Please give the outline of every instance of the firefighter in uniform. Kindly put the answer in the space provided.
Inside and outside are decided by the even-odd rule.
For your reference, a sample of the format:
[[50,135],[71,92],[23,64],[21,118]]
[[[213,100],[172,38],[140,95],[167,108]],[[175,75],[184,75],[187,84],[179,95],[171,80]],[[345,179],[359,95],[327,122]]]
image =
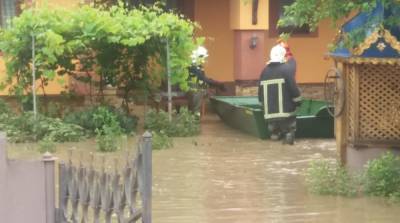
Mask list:
[[285,58],[286,50],[282,45],[278,44],[271,49],[270,58],[269,62],[262,72],[260,78],[258,95],[260,103],[263,105],[264,111],[264,117],[268,124],[268,128],[271,135],[271,139],[275,140],[282,139],[285,144],[294,144],[295,133],[296,129],[296,119],[295,110],[301,103],[302,98],[294,77],[294,71],[286,62]]
[[223,91],[225,90],[224,84],[220,82],[207,77],[204,71],[203,66],[207,57],[208,57],[208,52],[206,48],[200,45],[196,50],[193,51],[191,56],[192,60],[192,64],[189,68],[190,90],[187,94],[187,96],[189,99],[189,106],[190,110],[200,117],[200,113],[202,102],[207,94],[208,87],[215,87]]

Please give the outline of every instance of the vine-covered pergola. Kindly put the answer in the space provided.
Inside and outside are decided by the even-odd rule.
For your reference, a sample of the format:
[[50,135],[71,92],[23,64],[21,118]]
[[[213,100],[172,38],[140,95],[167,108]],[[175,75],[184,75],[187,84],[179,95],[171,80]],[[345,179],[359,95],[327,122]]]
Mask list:
[[83,5],[73,10],[59,9],[51,9],[46,7],[25,9],[20,16],[13,19],[11,27],[0,32],[0,48],[4,54],[7,71],[7,77],[2,86],[8,86],[11,93],[15,95],[25,95],[32,92],[32,72],[34,68],[36,82],[44,93],[48,83],[66,75],[70,75],[83,81],[90,81],[96,77],[100,93],[105,86],[113,86],[122,89],[125,101],[134,90],[140,89],[148,91],[153,87],[159,85],[161,79],[165,76],[167,64],[167,50],[170,58],[168,62],[172,84],[179,84],[183,90],[188,89],[188,72],[187,68],[191,63],[190,54],[199,42],[193,37],[195,24],[181,16],[172,12],[167,12],[156,6],[146,7],[126,8],[123,2],[109,7]]

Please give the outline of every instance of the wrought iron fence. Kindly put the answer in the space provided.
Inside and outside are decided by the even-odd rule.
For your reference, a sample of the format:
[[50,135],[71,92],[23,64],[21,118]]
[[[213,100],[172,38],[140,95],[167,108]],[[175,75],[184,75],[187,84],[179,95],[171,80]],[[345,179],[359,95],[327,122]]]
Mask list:
[[86,223],[91,222],[98,223],[102,222],[107,223],[115,222],[122,223],[132,223],[141,219],[143,223],[151,223],[151,202],[152,194],[151,190],[152,180],[152,156],[151,133],[145,133],[138,143],[138,150],[135,156],[127,161],[121,172],[109,173],[105,171],[104,164],[100,171],[95,169],[93,165],[85,166],[81,163],[77,165],[72,164],[71,158],[67,163],[59,163],[59,207],[57,210],[57,223]]

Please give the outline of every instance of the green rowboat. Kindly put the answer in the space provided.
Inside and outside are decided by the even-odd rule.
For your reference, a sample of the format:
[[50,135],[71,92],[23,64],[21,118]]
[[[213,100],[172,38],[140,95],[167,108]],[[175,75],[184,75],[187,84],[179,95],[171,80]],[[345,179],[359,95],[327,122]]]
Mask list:
[[[262,139],[269,138],[269,134],[262,107],[259,103],[256,96],[215,96],[210,98],[211,104],[218,116],[227,124],[234,128],[240,129],[245,132],[256,136]],[[330,138],[334,137],[334,118],[328,114],[326,102],[322,101],[305,99],[297,111],[297,124],[296,137],[305,138]]]

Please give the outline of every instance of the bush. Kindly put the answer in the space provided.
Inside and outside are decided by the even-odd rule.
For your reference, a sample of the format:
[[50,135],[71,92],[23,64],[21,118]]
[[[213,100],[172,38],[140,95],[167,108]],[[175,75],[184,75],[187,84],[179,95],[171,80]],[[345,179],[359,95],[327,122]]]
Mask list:
[[0,99],[0,114],[10,114],[11,112],[12,111],[10,107],[4,100]]
[[6,132],[8,139],[12,142],[32,142],[48,138],[56,142],[80,141],[85,135],[83,128],[77,125],[72,124],[64,123],[59,119],[55,119],[46,117],[38,114],[36,121],[32,112],[26,112],[19,116],[13,116],[11,115],[7,116],[7,119],[3,119],[1,124],[0,129]]
[[400,202],[400,157],[396,156],[391,153],[387,153],[379,158],[368,162],[361,177],[359,176],[351,175],[342,167],[338,164],[334,165],[326,161],[318,161],[312,162],[310,167],[307,171],[306,181],[310,191],[314,193],[328,195],[333,195],[352,196],[362,191],[364,193],[368,195],[384,197],[388,198],[394,202]]
[[173,146],[173,142],[171,138],[167,135],[166,136],[165,132],[161,131],[162,132],[152,132],[152,147],[154,150],[158,150],[165,149],[169,148]]
[[370,161],[366,166],[364,174],[364,187],[365,193],[370,195],[396,198],[400,198],[400,158],[396,156],[391,153],[388,153],[377,159]]
[[107,106],[98,106],[94,107],[78,112],[74,112],[69,114],[64,117],[64,122],[71,123],[82,126],[84,129],[88,130],[91,135],[96,135],[96,129],[102,128],[103,125],[108,125],[111,116],[114,117],[125,134],[132,133],[136,129],[138,121],[138,117],[129,115],[122,111],[113,107]]
[[157,133],[164,132],[167,136],[174,137],[185,137],[197,135],[200,133],[200,124],[198,118],[186,108],[182,108],[179,113],[175,112],[173,114],[173,119],[170,123],[167,112],[163,111],[158,112],[154,110],[150,110],[146,115],[145,122],[145,128],[154,132],[159,132]]
[[39,141],[38,145],[38,149],[40,153],[44,153],[48,152],[52,153],[56,152],[56,145],[54,141],[50,138],[44,138],[43,140]]
[[313,161],[307,171],[306,180],[307,185],[309,189],[312,193],[323,195],[332,195],[351,196],[355,196],[359,191],[359,184],[358,177],[350,175],[344,167],[337,163],[333,164],[329,162],[324,160],[324,161]]
[[97,131],[96,140],[97,146],[97,150],[101,152],[113,152],[119,149],[118,142],[121,135],[113,131],[116,130],[111,126],[105,126]]
[[96,134],[96,139],[97,145],[98,150],[102,152],[112,152],[118,150],[118,142],[119,138],[122,134],[122,129],[120,126],[116,116],[113,115],[110,111],[105,108],[99,108],[97,112],[94,114],[93,121],[104,124],[95,130]]

